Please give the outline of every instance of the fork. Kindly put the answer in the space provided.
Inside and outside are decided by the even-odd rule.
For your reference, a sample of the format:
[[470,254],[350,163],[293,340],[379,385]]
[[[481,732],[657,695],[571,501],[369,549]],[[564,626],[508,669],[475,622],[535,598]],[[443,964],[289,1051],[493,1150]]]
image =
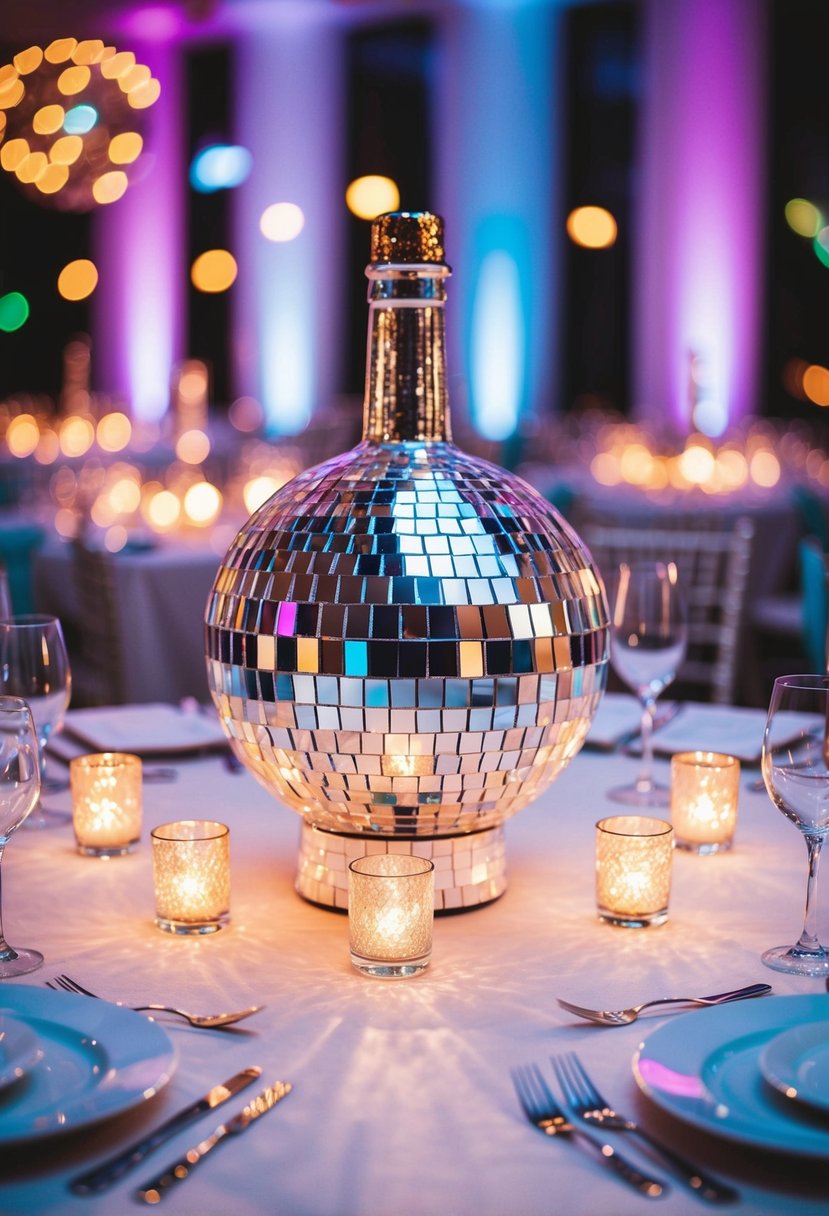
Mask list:
[[560,1007],[578,1016],[605,1026],[615,1026],[626,1025],[636,1020],[643,1009],[660,1004],[683,1004],[703,1006],[710,1006],[723,1004],[733,1001],[761,996],[773,991],[770,984],[753,984],[753,985],[706,997],[674,997],[658,998],[627,1008],[615,1010],[603,1010],[580,1006],[557,998],[557,1002]]
[[564,1095],[567,1110],[588,1124],[636,1135],[667,1166],[672,1169],[682,1183],[699,1197],[711,1203],[720,1204],[736,1202],[740,1197],[736,1190],[700,1170],[697,1166],[667,1147],[632,1120],[615,1111],[597,1089],[575,1053],[565,1053],[551,1061]]
[[618,1154],[612,1146],[595,1138],[583,1128],[572,1123],[558,1104],[537,1065],[533,1064],[511,1069],[512,1081],[521,1106],[528,1121],[549,1136],[578,1137],[595,1151],[603,1162],[611,1167],[630,1185],[646,1197],[658,1199],[667,1189],[666,1184],[641,1172],[625,1158]]
[[[265,1008],[264,1006],[254,1006],[243,1010],[212,1015],[197,1015],[181,1009],[160,1004],[148,1004],[140,1006],[124,1006],[137,1011],[162,1011],[181,1016],[193,1026],[199,1028],[219,1028],[237,1023]],[[103,999],[65,975],[58,975],[52,980],[46,980],[46,986],[54,990],[62,990],[97,999]],[[122,1001],[113,1003],[123,1006]]]

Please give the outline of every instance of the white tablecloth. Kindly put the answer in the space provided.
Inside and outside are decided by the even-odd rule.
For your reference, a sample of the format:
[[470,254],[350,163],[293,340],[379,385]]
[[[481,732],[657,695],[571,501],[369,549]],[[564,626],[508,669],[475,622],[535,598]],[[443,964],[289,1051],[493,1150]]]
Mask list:
[[[510,888],[497,903],[436,921],[433,965],[419,978],[391,983],[363,978],[349,966],[346,917],[304,903],[292,890],[299,822],[245,774],[231,774],[217,756],[181,763],[175,784],[145,784],[145,827],[139,851],[104,863],[77,855],[69,828],[18,831],[2,863],[6,931],[10,942],[41,948],[47,963],[22,982],[38,985],[59,971],[124,1002],[167,1001],[205,1012],[264,1002],[268,1009],[232,1032],[201,1031],[169,1022],[180,1060],[172,1083],[143,1107],[84,1133],[1,1155],[0,1212],[119,1215],[134,1209],[133,1189],[215,1126],[216,1112],[181,1134],[100,1198],[77,1198],[67,1190],[67,1179],[145,1132],[210,1086],[251,1063],[263,1065],[264,1079],[289,1078],[295,1092],[245,1134],[220,1147],[161,1206],[178,1216],[530,1216],[629,1216],[647,1211],[683,1216],[705,1208],[677,1184],[656,1204],[638,1196],[575,1144],[547,1139],[523,1121],[510,1082],[509,1067],[575,1048],[615,1104],[740,1188],[735,1214],[827,1213],[829,1204],[825,1165],[762,1153],[686,1129],[639,1094],[630,1069],[636,1044],[664,1015],[614,1030],[574,1021],[554,1004],[556,995],[589,1004],[624,1004],[658,995],[713,992],[765,980],[780,994],[821,992],[822,982],[777,975],[762,967],[760,951],[800,933],[807,854],[800,835],[744,777],[736,846],[730,854],[706,858],[676,853],[670,920],[660,928],[636,931],[608,927],[595,917],[593,890],[594,822],[619,809],[606,801],[605,790],[636,773],[635,759],[582,752],[543,798],[507,824]],[[210,938],[170,938],[154,927],[149,828],[159,822],[193,816],[219,817],[232,827],[232,925]],[[68,809],[69,795],[49,800]],[[224,1110],[245,1104],[240,1094]]]

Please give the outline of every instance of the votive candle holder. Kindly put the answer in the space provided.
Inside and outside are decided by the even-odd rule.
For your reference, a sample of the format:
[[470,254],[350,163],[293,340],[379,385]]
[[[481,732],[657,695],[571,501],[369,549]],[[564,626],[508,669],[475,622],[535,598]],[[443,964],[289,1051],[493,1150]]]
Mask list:
[[671,815],[677,847],[700,854],[710,854],[731,849],[737,820],[740,772],[740,762],[733,756],[716,752],[695,751],[675,754],[671,761]]
[[230,918],[230,877],[229,828],[220,822],[207,820],[185,820],[161,825],[151,831],[156,925],[164,931],[184,935],[213,933],[226,925]]
[[404,978],[418,974],[429,965],[432,948],[434,909],[434,865],[430,860],[409,854],[382,853],[369,855],[353,860],[349,866],[348,912],[351,961],[354,967],[364,975],[382,978]]
[[641,816],[614,816],[600,820],[596,825],[596,896],[599,919],[614,925],[635,928],[659,925],[667,920],[671,881],[673,831],[672,824],[660,819]]
[[117,752],[107,752],[74,757],[70,763],[70,780],[73,826],[78,849],[84,855],[106,858],[130,853],[139,841],[142,822],[142,762],[138,756]]

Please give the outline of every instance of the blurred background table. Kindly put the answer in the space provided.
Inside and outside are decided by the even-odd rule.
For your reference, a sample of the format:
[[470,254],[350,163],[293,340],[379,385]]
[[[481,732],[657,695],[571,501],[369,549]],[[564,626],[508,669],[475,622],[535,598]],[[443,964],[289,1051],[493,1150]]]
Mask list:
[[207,700],[203,636],[204,611],[209,591],[218,568],[219,558],[207,545],[165,539],[147,550],[80,556],[72,544],[51,542],[35,556],[33,570],[34,597],[38,610],[59,616],[63,624],[73,665],[73,705],[160,701],[175,703],[187,695]]

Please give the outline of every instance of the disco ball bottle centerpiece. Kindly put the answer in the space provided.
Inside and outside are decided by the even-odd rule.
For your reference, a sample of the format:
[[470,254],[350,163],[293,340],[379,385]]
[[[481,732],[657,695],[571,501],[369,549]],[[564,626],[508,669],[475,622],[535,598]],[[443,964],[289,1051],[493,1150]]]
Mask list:
[[606,684],[608,653],[607,611],[599,578],[581,541],[554,509],[526,483],[491,464],[463,453],[450,440],[444,349],[445,264],[442,220],[430,213],[391,213],[373,221],[369,283],[369,340],[363,438],[353,450],[305,471],[274,494],[243,526],[220,567],[206,608],[207,670],[212,695],[235,754],[264,787],[303,818],[296,889],[314,904],[346,908],[348,862],[370,852],[405,852],[430,857],[435,863],[436,911],[470,908],[498,897],[506,887],[503,822],[540,795],[581,747]]

